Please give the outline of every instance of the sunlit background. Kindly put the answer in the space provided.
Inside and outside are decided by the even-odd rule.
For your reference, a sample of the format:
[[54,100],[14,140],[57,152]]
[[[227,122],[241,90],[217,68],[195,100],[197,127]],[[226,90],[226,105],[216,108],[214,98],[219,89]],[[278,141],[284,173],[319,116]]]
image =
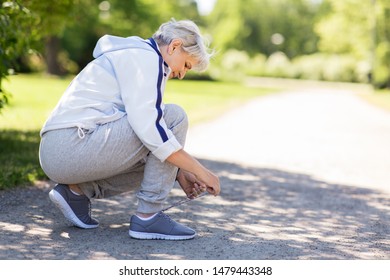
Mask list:
[[198,23],[215,49],[218,53],[205,77],[218,80],[239,80],[246,76],[264,76],[333,81],[371,83],[378,88],[390,87],[390,41],[389,28],[390,2],[385,0],[250,0],[246,1],[234,0],[227,1],[219,0],[179,0],[175,1],[161,0],[140,0],[134,1],[106,0],[58,0],[54,6],[51,1],[23,0],[16,2],[3,0],[1,13],[10,16],[10,22],[3,21],[3,34],[0,40],[4,50],[1,54],[6,63],[2,68],[3,75],[7,75],[9,71],[26,72],[45,71],[55,75],[75,74],[92,59],[91,52],[98,38],[106,33],[121,36],[137,35],[148,39],[161,23],[172,19],[191,19]]

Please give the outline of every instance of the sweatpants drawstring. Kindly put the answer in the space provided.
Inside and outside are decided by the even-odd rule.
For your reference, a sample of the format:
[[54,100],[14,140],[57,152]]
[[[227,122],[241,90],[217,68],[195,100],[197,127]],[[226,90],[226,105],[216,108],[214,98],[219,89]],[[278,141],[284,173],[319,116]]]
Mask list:
[[78,127],[78,135],[80,139],[84,139],[85,137],[85,133],[83,129],[84,128]]

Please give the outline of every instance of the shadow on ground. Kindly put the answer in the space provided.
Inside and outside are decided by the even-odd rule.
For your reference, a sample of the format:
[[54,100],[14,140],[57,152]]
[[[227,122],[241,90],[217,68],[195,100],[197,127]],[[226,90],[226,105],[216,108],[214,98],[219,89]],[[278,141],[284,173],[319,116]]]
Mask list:
[[[223,190],[221,196],[217,197],[206,196],[168,212],[172,217],[196,229],[199,235],[191,241],[143,241],[131,239],[127,234],[129,216],[135,209],[135,195],[131,193],[122,196],[93,202],[93,215],[100,220],[101,226],[93,230],[80,230],[67,224],[58,210],[52,207],[47,195],[50,188],[46,186],[0,192],[0,259],[189,259],[356,259],[390,259],[390,199],[389,194],[367,188],[334,184],[315,179],[307,175],[286,172],[281,170],[249,167],[231,163],[203,160],[204,164],[219,174]],[[184,198],[182,193],[176,186],[168,202],[174,202]]]

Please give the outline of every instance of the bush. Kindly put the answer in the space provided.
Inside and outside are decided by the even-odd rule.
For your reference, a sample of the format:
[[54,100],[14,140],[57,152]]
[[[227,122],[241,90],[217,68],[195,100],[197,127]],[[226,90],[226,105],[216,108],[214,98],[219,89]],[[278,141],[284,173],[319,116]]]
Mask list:
[[369,69],[364,62],[357,61],[353,56],[346,54],[332,54],[316,53],[316,54],[301,56],[294,59],[293,62],[295,77],[297,78],[315,80],[335,81],[348,82],[368,82],[368,77]]
[[350,56],[346,55],[329,55],[324,63],[323,72],[322,77],[323,75],[323,80],[330,81],[355,82],[357,82],[357,76],[355,71],[357,68],[357,64],[354,58]]
[[317,80],[321,80],[323,79],[322,70],[324,63],[324,56],[321,54],[316,54],[312,55],[306,55],[298,57],[293,60],[294,70],[294,78],[302,79]]
[[250,59],[250,60],[246,67],[245,72],[246,70],[245,74],[251,76],[255,76],[262,75],[265,71],[266,64],[267,58],[264,54],[257,54],[257,55]]
[[292,76],[293,76],[293,68],[291,63],[288,57],[282,52],[276,52],[271,55],[270,55],[266,61],[265,66],[265,73],[263,73],[267,76],[278,77],[284,77],[288,78]]
[[278,52],[273,54],[265,61],[257,57],[256,68],[254,71],[252,65],[254,61],[253,58],[247,67],[246,73],[250,75],[261,76],[279,77],[284,78],[292,78],[312,80],[339,81],[340,82],[368,82],[369,68],[367,64],[363,61],[357,61],[353,56],[346,54],[342,55],[318,53],[310,55],[305,55],[295,58],[291,62],[289,59],[284,53]]
[[[215,80],[236,81],[241,81],[246,75],[253,76],[260,76],[314,80],[318,80],[338,82],[358,82],[365,83],[369,82],[370,65],[368,61],[360,61],[350,54],[334,54],[318,53],[300,56],[290,60],[283,52],[276,52],[268,57],[260,53],[251,58],[246,52],[232,49],[221,55],[214,61],[212,61],[209,70],[203,77],[208,77]],[[390,71],[389,67],[383,63],[377,66],[374,76],[378,84],[382,84],[389,81]],[[388,49],[383,47],[381,57],[390,57],[390,44]]]
[[209,72],[211,77],[216,80],[229,81],[236,81],[234,82],[241,81],[245,76],[246,70],[248,65],[250,61],[249,55],[245,51],[241,51],[233,49],[231,49],[219,56],[217,56],[216,60],[211,63]]
[[28,52],[30,48],[30,44],[34,37],[33,35],[32,27],[35,26],[35,18],[29,11],[15,1],[2,1],[0,4],[0,80],[0,112],[8,103],[8,99],[9,93],[3,90],[2,80],[8,76],[17,66],[17,61],[20,56]]

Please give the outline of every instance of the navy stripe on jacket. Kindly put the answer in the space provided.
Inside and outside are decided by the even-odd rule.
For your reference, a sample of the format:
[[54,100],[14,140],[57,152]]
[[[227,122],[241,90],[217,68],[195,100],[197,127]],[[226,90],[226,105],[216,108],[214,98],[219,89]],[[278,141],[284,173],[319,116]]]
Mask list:
[[161,125],[160,122],[163,115],[163,112],[161,107],[162,101],[162,96],[161,87],[162,81],[164,74],[164,72],[162,68],[162,63],[166,64],[163,60],[162,56],[157,47],[157,45],[153,38],[149,38],[150,43],[147,43],[155,50],[159,57],[159,71],[157,83],[157,95],[156,102],[155,106],[158,114],[157,113],[157,118],[155,122],[156,127],[163,141],[164,142],[168,141],[168,137],[164,129]]

